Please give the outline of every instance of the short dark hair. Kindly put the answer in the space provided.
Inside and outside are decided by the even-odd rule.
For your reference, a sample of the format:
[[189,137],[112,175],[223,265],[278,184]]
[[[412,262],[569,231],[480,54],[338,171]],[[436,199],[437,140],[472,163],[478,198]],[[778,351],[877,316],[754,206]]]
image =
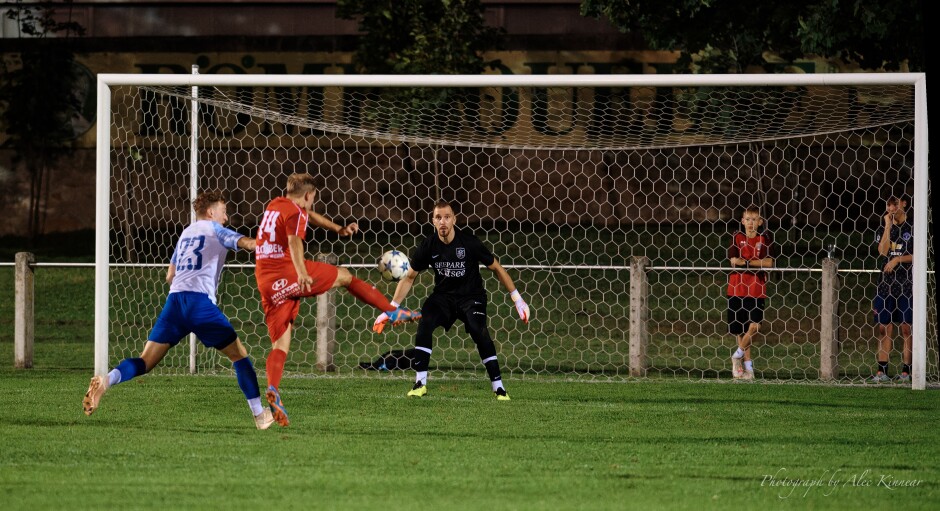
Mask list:
[[759,215],[757,216],[762,216],[761,214],[760,207],[755,204],[751,204],[750,206],[746,207],[742,215],[748,213],[753,213]]
[[210,207],[219,202],[225,202],[226,200],[222,192],[220,191],[206,191],[199,194],[193,202],[192,205],[194,212],[199,216],[205,216],[207,213]]
[[441,208],[450,208],[456,215],[458,211],[456,207],[450,202],[444,199],[437,200],[432,209],[432,211]]

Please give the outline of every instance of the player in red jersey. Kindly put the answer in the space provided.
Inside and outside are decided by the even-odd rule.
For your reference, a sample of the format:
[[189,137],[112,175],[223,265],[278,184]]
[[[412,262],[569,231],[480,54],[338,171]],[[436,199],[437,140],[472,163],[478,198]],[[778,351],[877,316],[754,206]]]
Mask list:
[[729,326],[729,332],[736,337],[737,347],[732,356],[732,366],[733,378],[738,379],[752,380],[754,375],[750,349],[754,337],[758,332],[763,318],[766,295],[767,272],[758,269],[773,267],[772,240],[768,231],[758,232],[763,223],[759,208],[753,204],[744,210],[741,222],[744,230],[735,233],[728,251],[728,256],[731,266],[743,270],[730,272],[727,289],[728,303],[727,319]]
[[356,222],[342,227],[311,210],[317,191],[313,176],[306,173],[295,173],[288,177],[285,196],[273,199],[267,206],[257,232],[255,254],[256,263],[255,274],[265,316],[265,320],[273,347],[267,358],[266,369],[268,386],[266,397],[276,421],[282,426],[287,426],[289,421],[279,393],[279,386],[290,345],[293,323],[299,311],[300,299],[320,295],[333,288],[343,287],[356,298],[374,307],[388,316],[388,322],[393,325],[420,319],[420,313],[396,307],[372,285],[355,277],[345,268],[304,259],[304,242],[308,221],[315,226],[325,228],[343,236],[349,236],[359,231]]

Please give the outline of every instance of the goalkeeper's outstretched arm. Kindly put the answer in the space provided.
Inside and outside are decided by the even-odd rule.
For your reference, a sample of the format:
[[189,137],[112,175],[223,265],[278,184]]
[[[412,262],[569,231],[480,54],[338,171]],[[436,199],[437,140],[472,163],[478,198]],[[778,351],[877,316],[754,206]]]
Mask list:
[[419,273],[413,269],[410,268],[406,274],[397,284],[392,300],[392,304],[396,307],[401,304],[408,295],[409,294],[415,280]]
[[504,267],[503,268],[495,257],[493,263],[487,267],[489,269],[495,273],[498,279],[508,293],[513,293],[516,289],[513,281]]
[[531,316],[530,310],[528,306],[521,296],[520,292],[516,288],[513,281],[506,270],[501,265],[494,257],[493,263],[486,267],[494,272],[501,283],[510,294],[519,315],[523,322],[528,323]]

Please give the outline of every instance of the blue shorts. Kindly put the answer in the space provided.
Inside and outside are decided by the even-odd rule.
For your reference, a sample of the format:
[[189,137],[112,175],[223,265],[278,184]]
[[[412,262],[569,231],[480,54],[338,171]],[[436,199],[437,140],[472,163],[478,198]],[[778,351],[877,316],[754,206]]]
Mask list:
[[217,306],[204,293],[190,292],[176,292],[168,295],[166,302],[148,337],[150,341],[174,346],[191,333],[195,333],[203,345],[221,350],[236,340],[237,334],[229,321]]
[[912,298],[907,296],[883,296],[879,294],[873,299],[873,312],[876,323],[883,325],[894,323],[900,323],[913,324],[913,319]]

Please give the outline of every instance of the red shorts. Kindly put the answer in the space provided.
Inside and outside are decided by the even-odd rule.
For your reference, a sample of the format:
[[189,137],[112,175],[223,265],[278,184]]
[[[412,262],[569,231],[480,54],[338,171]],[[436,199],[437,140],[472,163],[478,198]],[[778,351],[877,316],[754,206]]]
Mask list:
[[292,264],[281,266],[276,268],[260,270],[256,266],[256,279],[261,296],[265,320],[272,343],[278,340],[288,329],[298,315],[301,298],[321,295],[332,288],[337,278],[339,268],[329,264],[305,260],[305,264],[308,274],[314,281],[311,289],[305,292],[301,288],[297,281],[297,276]]

